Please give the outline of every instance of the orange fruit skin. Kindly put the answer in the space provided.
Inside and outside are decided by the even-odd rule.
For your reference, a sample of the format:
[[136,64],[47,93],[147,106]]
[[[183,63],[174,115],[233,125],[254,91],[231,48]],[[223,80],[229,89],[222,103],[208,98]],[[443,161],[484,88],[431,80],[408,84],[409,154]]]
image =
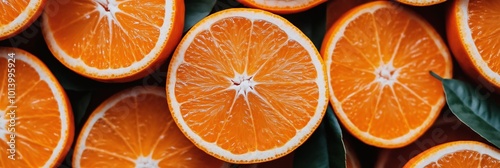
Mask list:
[[411,0],[395,0],[401,3],[413,6],[429,6],[445,2],[447,0],[436,0],[433,2],[426,2],[422,3],[414,2]]
[[486,88],[495,88],[495,93],[500,93],[500,85],[496,85],[491,82],[491,79],[488,79],[485,74],[481,73],[481,72],[473,62],[472,58],[467,50],[466,44],[463,41],[464,37],[462,37],[459,28],[459,24],[457,18],[458,8],[459,4],[458,1],[454,1],[448,11],[446,22],[446,32],[450,50],[452,51],[452,54],[464,72],[475,81],[480,83],[482,85],[487,85]]
[[44,9],[45,3],[46,5],[47,0],[40,0],[40,7],[37,8],[33,15],[30,19],[25,21],[22,25],[18,27],[13,31],[7,34],[1,35],[0,36],[0,40],[4,40],[12,37],[20,33],[28,28],[32,23],[36,21],[39,16],[40,16]]
[[[49,167],[57,167],[57,165],[59,165],[64,161],[65,157],[70,149],[74,140],[74,118],[71,108],[72,110],[71,104],[63,88],[57,80],[53,75],[50,75],[49,77],[51,81],[55,81],[54,84],[56,87],[59,93],[64,94],[62,97],[64,98],[63,102],[67,105],[69,113],[67,113],[69,121],[69,123],[67,133],[67,138],[66,143],[59,156],[56,160],[55,164],[54,164]],[[42,67],[47,73],[52,74],[47,66],[37,57],[28,52],[18,48],[4,47],[0,47],[0,49],[10,50],[17,54],[22,55],[24,55]],[[16,73],[22,73],[17,71],[16,71]],[[63,124],[65,123],[60,123]]]
[[[183,0],[176,0],[171,2],[175,4],[175,10],[173,24],[171,36],[168,39],[165,46],[156,59],[151,62],[150,65],[134,74],[132,73],[118,77],[114,77],[108,76],[109,78],[105,79],[83,73],[79,71],[73,71],[81,75],[94,80],[107,83],[121,83],[133,81],[144,77],[152,73],[163,64],[172,53],[175,48],[180,41],[182,34],[184,25],[185,13],[185,5]],[[61,63],[67,67],[72,67],[68,63],[64,62],[62,58],[56,57]],[[48,44],[48,47],[52,53],[57,53],[54,47]],[[46,32],[47,31],[43,31],[44,38],[47,42]]]
[[278,14],[288,14],[299,13],[310,9],[323,3],[329,1],[327,0],[318,0],[311,4],[307,6],[298,8],[291,9],[281,8],[271,8],[257,5],[252,3],[248,0],[236,0],[240,3],[248,7],[257,8],[272,12]]
[[[327,50],[331,43],[329,43],[330,38],[334,36],[336,32],[338,32],[342,24],[352,18],[354,14],[358,13],[361,10],[363,10],[363,5],[367,6],[372,5],[382,4],[399,5],[395,2],[383,0],[374,0],[374,1],[362,4],[355,7],[344,14],[328,29],[323,40],[320,52],[326,62],[327,58]],[[423,135],[433,124],[426,124],[422,129],[423,131],[417,133],[410,139],[406,143],[392,144],[386,144],[381,142],[370,140],[363,138],[358,138],[363,142],[370,145],[378,147],[387,148],[400,148],[409,145]],[[414,17],[425,22],[421,22],[426,27],[434,29],[431,33],[434,37],[441,37],[436,31],[430,23],[422,17],[411,10],[407,10],[406,12],[414,14]],[[346,127],[346,129],[356,137],[362,137],[360,132],[357,132],[354,128]],[[450,61],[445,64],[448,66],[449,70],[450,76],[451,78],[451,72],[453,72],[452,62]],[[440,114],[438,113],[433,115],[431,119],[430,118],[430,123],[434,123]],[[441,109],[445,106],[446,102],[445,102],[435,106],[439,109]],[[340,123],[346,123],[345,119],[339,117]],[[330,97],[330,102],[332,105],[336,103]],[[445,44],[442,39],[438,39],[443,44]]]
[[[462,144],[476,145],[493,151],[500,154],[500,150],[498,149],[478,141],[452,141],[454,142],[450,142],[435,146],[419,154],[413,158],[406,164],[402,167],[405,168],[409,168],[416,167],[416,165],[424,159],[435,154],[440,151],[449,147],[451,147]],[[488,167],[488,165],[484,166],[483,165],[479,165],[479,167]],[[443,166],[441,167],[447,167],[445,166],[447,165]],[[482,152],[480,151],[475,151],[478,152]]]

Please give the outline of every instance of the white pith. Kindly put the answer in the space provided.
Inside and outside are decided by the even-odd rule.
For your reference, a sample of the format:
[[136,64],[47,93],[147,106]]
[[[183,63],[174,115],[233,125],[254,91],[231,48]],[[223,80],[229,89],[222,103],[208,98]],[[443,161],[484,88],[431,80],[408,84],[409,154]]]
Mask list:
[[[160,33],[158,39],[155,43],[155,45],[148,54],[145,55],[143,59],[133,63],[127,67],[111,69],[112,68],[104,69],[100,69],[93,67],[87,65],[84,61],[79,58],[75,59],[68,55],[57,43],[52,33],[49,29],[48,20],[50,17],[45,13],[43,13],[42,21],[43,27],[42,31],[44,32],[45,38],[54,55],[73,70],[78,69],[82,70],[85,74],[96,77],[121,77],[136,73],[142,70],[149,65],[157,58],[162,51],[171,35],[173,27],[174,13],[179,9],[175,9],[175,5],[176,1],[166,0],[164,8],[165,10],[164,21],[160,28]],[[98,11],[101,17],[106,17],[108,23],[118,22],[112,18],[118,12],[122,12],[117,6],[121,3],[114,0],[100,0],[96,0],[96,11]],[[109,12],[105,10],[100,3],[106,3],[109,10]]]
[[[0,34],[3,34],[9,32],[14,31],[17,29],[21,28],[22,25],[29,21],[30,18],[31,20],[31,15],[33,15],[36,10],[37,6],[40,6],[41,4],[41,0],[30,0],[26,8],[16,18],[9,24],[2,26],[0,26]],[[4,3],[8,3],[7,1],[3,1],[4,5],[7,5]]]
[[[205,19],[202,24],[196,25],[188,33],[181,42],[176,51],[169,68],[169,74],[167,80],[167,95],[170,101],[170,106],[172,109],[173,117],[177,119],[181,129],[191,141],[205,149],[212,155],[224,158],[233,162],[245,162],[262,161],[281,156],[298,146],[299,143],[304,141],[304,138],[312,133],[324,114],[325,108],[327,101],[325,77],[323,70],[323,65],[320,60],[320,56],[315,47],[309,40],[303,39],[305,35],[296,28],[289,25],[290,24],[274,16],[270,16],[270,13],[257,10],[241,10],[233,9],[214,14]],[[210,143],[204,140],[198,135],[183,121],[183,117],[180,111],[180,105],[175,96],[175,89],[177,70],[180,65],[184,63],[184,56],[187,49],[197,34],[204,30],[209,29],[211,25],[220,20],[229,17],[241,17],[246,18],[252,21],[259,20],[264,20],[274,24],[288,34],[288,38],[294,40],[304,47],[310,55],[317,72],[317,77],[315,80],[319,90],[318,104],[314,114],[304,128],[297,131],[296,135],[282,146],[270,150],[262,151],[252,151],[242,154],[234,154],[220,147],[215,143]],[[258,81],[254,82],[250,79],[245,87],[238,87],[232,86],[228,89],[244,89],[250,86],[258,85]],[[241,77],[248,77],[254,75],[244,73],[237,76],[234,79]],[[252,94],[260,94],[253,90],[249,89]]]
[[[349,23],[358,18],[360,15],[368,13],[373,13],[380,9],[387,8],[397,8],[397,6],[389,5],[386,3],[381,3],[376,5],[372,5],[372,7],[359,10],[354,14],[349,17],[349,19],[344,20],[342,25],[340,25],[337,33],[328,42],[329,45],[325,53],[326,58],[325,62],[327,71],[329,89],[330,95],[330,99],[332,100],[332,104],[336,110],[337,115],[348,129],[359,137],[365,142],[375,142],[386,145],[397,146],[406,143],[413,139],[426,128],[432,124],[434,116],[438,114],[441,109],[440,105],[444,104],[445,100],[444,96],[434,105],[432,107],[429,117],[419,126],[410,130],[407,134],[393,139],[386,139],[374,136],[368,132],[360,130],[348,117],[342,108],[342,104],[336,97],[331,84],[331,66],[333,62],[332,58],[333,52],[338,41],[343,37],[345,30]],[[375,81],[380,83],[382,87],[393,87],[392,84],[397,81],[398,71],[398,67],[392,67],[392,63],[390,62],[387,64],[381,64],[374,73],[377,77]],[[451,64],[450,56],[446,48],[440,40],[439,42],[440,37],[433,33],[433,30],[425,26],[423,26],[428,34],[429,35],[434,37],[434,41],[441,54],[444,58],[447,64]],[[390,78],[395,80],[383,80],[377,75],[385,69],[385,70],[394,69],[394,75]],[[446,70],[444,76],[445,77],[451,77],[451,71]],[[423,21],[417,18],[412,15],[413,19],[423,25],[424,25]]]
[[[51,155],[43,167],[48,168],[55,165],[59,158],[65,156],[60,156],[64,149],[68,140],[69,136],[69,127],[70,121],[68,114],[72,111],[67,111],[70,109],[65,97],[63,97],[65,93],[59,83],[54,83],[54,81],[57,82],[56,78],[51,74],[46,73],[51,71],[44,65],[39,65],[38,62],[20,52],[16,52],[15,57],[16,61],[20,61],[24,62],[32,67],[36,71],[37,71],[41,81],[45,81],[53,94],[55,100],[58,104],[58,108],[60,119],[61,124],[61,128],[59,134],[61,138],[58,141]],[[0,57],[7,59],[8,52],[13,50],[8,50],[0,48]],[[2,134],[2,140],[4,140],[5,133]],[[16,137],[18,137],[22,134],[16,133]],[[4,114],[2,112],[2,117]],[[15,114],[19,117],[17,113]],[[6,143],[5,141],[1,143]],[[3,110],[6,111],[6,109]],[[1,82],[5,81],[0,81]]]
[[[107,103],[104,106],[100,111],[94,111],[89,118],[85,124],[81,132],[78,140],[75,145],[73,165],[76,167],[81,167],[81,160],[83,152],[85,151],[87,147],[86,145],[87,139],[91,130],[96,122],[100,119],[104,117],[106,112],[107,111],[115,106],[119,102],[125,99],[132,97],[137,97],[140,95],[153,95],[165,98],[165,94],[159,89],[152,87],[145,87],[139,86],[131,90],[130,90],[123,94],[120,94],[119,96],[106,100]],[[160,161],[152,159],[152,154],[146,156],[140,156],[137,158],[125,158],[129,161],[136,164],[136,166],[144,165],[157,166]]]
[[468,23],[469,16],[468,15],[468,8],[469,0],[458,0],[457,6],[453,6],[458,10],[455,16],[457,20],[458,27],[458,31],[460,35],[460,40],[464,43],[464,47],[466,47],[466,50],[469,56],[472,57],[471,60],[475,67],[477,67],[481,74],[485,74],[487,79],[488,80],[500,87],[500,74],[493,71],[484,60],[479,52],[477,47],[473,39],[471,29]]
[[[466,150],[471,151],[475,151],[482,154],[483,155],[488,155],[498,160],[500,160],[500,153],[497,151],[495,151],[490,148],[484,144],[478,142],[458,141],[456,142],[452,142],[444,144],[436,147],[442,147],[442,145],[452,145],[447,147],[434,151],[434,153],[423,158],[420,158],[419,162],[414,165],[414,167],[424,167],[434,162],[436,162],[444,156],[448,154],[460,151]],[[462,142],[469,142],[467,143],[460,143]]]

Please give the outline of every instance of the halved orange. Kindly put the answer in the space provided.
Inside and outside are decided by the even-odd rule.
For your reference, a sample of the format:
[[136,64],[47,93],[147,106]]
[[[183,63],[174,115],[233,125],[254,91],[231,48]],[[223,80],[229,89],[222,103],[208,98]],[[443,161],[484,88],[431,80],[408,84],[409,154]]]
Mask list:
[[321,52],[325,60],[329,79],[330,99],[336,114],[343,125],[355,136],[364,142],[378,147],[391,148],[402,147],[414,141],[432,125],[445,103],[445,97],[441,83],[428,73],[432,71],[446,78],[452,77],[452,64],[450,56],[445,44],[433,28],[424,20],[407,9],[389,1],[377,1],[364,4],[349,11],[328,31],[323,43]]
[[77,142],[73,157],[73,167],[167,167],[217,167],[228,166],[224,162],[210,156],[197,148],[181,133],[175,124],[168,110],[165,95],[164,88],[148,86],[139,86],[118,93],[103,102],[91,115],[83,127]]
[[0,4],[0,8],[2,11],[2,16],[0,19],[0,40],[3,40],[13,36],[21,32],[31,25],[35,20],[39,17],[43,10],[46,2],[46,0],[2,0]]
[[445,2],[447,0],[395,0],[401,3],[408,4],[406,5],[419,6],[428,6],[437,4]]
[[272,13],[257,9],[243,8],[234,8],[215,13],[205,18],[195,25],[184,37],[173,55],[167,74],[167,96],[171,112],[176,122],[185,135],[200,148],[210,154],[225,161],[235,163],[254,163],[268,161],[284,156],[294,150],[308,138],[317,127],[325,113],[328,100],[328,89],[326,82],[325,68],[320,55],[311,41],[299,29],[283,18]]
[[245,5],[250,7],[257,8],[280,14],[287,14],[303,12],[316,6],[327,1],[328,0],[236,0],[239,2]]
[[47,45],[54,56],[63,64],[70,69],[82,75],[96,80],[110,82],[125,82],[141,78],[152,72],[163,63],[176,46],[181,37],[184,24],[184,2],[180,0],[95,0],[67,1],[49,0],[46,9],[43,14],[43,32]]
[[500,26],[500,22],[497,22],[497,17],[500,13],[500,1],[462,0],[455,0],[451,6],[447,21],[447,35],[451,50],[463,70],[471,77],[479,81],[488,81],[482,84],[490,83],[493,87],[486,86],[489,88],[496,88],[497,93],[500,89],[500,77],[499,50],[497,46],[500,45],[500,38],[498,28]]
[[42,61],[35,56],[21,49],[0,47],[0,140],[0,158],[0,167],[55,167],[62,162],[70,147],[73,140],[74,128],[73,117],[69,101],[63,89],[56,79]]
[[443,168],[472,167],[500,167],[500,150],[480,142],[474,141],[455,141],[436,146],[421,153],[410,160],[403,168],[424,167],[439,167]]

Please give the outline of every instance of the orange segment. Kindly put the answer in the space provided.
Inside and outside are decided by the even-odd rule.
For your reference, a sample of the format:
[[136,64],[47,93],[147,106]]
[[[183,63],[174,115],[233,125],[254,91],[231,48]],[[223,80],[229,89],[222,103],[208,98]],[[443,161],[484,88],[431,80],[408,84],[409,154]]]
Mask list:
[[237,1],[249,7],[257,8],[280,14],[287,14],[303,12],[316,6],[327,1],[328,0],[239,0]]
[[293,25],[278,15],[256,9],[241,8],[225,10],[209,16],[194,26],[183,39],[174,54],[169,67],[167,79],[167,95],[172,114],[177,124],[188,138],[204,151],[224,161],[235,163],[253,163],[269,161],[286,155],[302,144],[317,126],[325,112],[327,103],[327,89],[323,63],[317,51],[310,40]]
[[136,87],[116,94],[104,102],[92,113],[87,122],[83,127],[76,145],[75,153],[73,157],[73,167],[115,167],[119,166],[124,167],[222,167],[225,163],[206,154],[191,143],[180,131],[175,124],[168,110],[163,89],[158,87]]
[[404,166],[405,168],[414,167],[440,167],[444,168],[467,167],[500,167],[500,150],[480,142],[474,141],[456,141],[439,145],[429,149],[421,153],[413,158]]
[[447,21],[447,33],[448,41],[450,41],[450,47],[457,61],[467,74],[472,78],[479,81],[486,81],[497,88],[497,92],[500,87],[500,65],[498,62],[498,49],[494,47],[500,44],[500,38],[498,35],[498,29],[499,23],[494,20],[500,15],[498,8],[500,10],[500,5],[499,1],[483,1],[455,0],[451,6]]
[[[45,65],[36,57],[25,51],[15,48],[6,48],[0,47],[0,81],[0,107],[1,141],[0,149],[8,152],[2,152],[0,166],[3,167],[55,167],[60,163],[68,151],[73,139],[73,117],[70,108],[69,102],[64,91],[56,79]],[[9,142],[14,142],[16,146],[10,146]],[[14,154],[10,153],[9,149],[14,149]],[[10,121],[13,118],[17,119],[15,123]]]
[[58,6],[57,10],[45,10],[43,18],[43,31],[45,39],[51,51],[57,59],[70,69],[80,74],[97,80],[122,82],[129,81],[143,77],[152,71],[166,59],[181,37],[184,19],[184,3],[178,0],[174,1],[149,0],[145,1],[127,1],[123,0],[109,1],[71,1],[62,4],[55,0],[49,0],[49,5]]
[[24,30],[28,27],[39,17],[43,10],[46,2],[46,0],[3,0],[0,4],[0,9],[2,9],[2,16],[0,19],[0,40],[6,39],[18,34]]
[[408,4],[406,5],[419,6],[427,6],[434,5],[445,2],[447,0],[395,0],[401,3]]
[[432,77],[428,72],[433,71],[445,77],[450,77],[452,73],[452,66],[451,59],[445,44],[432,27],[422,19],[406,9],[392,2],[379,1],[367,3],[352,9],[342,16],[332,27],[328,32],[323,43],[322,51],[327,67],[327,73],[329,77],[330,97],[336,113],[343,125],[358,138],[368,144],[380,147],[393,148],[404,146],[412,142],[426,131],[434,121],[444,104],[445,99],[440,82]]

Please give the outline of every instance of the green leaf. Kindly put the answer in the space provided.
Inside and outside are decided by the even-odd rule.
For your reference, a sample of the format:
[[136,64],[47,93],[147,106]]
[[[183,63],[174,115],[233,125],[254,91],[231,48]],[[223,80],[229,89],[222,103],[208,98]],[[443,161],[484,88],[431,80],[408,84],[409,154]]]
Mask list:
[[325,119],[327,124],[327,129],[326,127],[327,132],[328,150],[330,167],[345,167],[346,165],[346,152],[343,140],[342,131],[339,123],[333,111],[333,108],[329,105],[325,115]]
[[325,3],[306,11],[294,14],[286,15],[283,16],[301,30],[314,44],[318,50],[320,49],[323,39],[326,33],[326,3]]
[[467,83],[458,80],[448,79],[443,79],[436,74],[431,72],[432,75],[442,81],[443,87],[446,95],[447,103],[452,112],[465,124],[481,136],[494,145],[500,148],[500,126],[500,106],[491,99],[491,94],[486,94],[484,95],[479,92],[481,86],[475,87]]
[[294,160],[293,162],[294,168],[312,168],[310,167],[319,168],[328,168],[329,166],[327,142],[326,134],[325,129],[324,122],[322,122],[316,130],[307,141],[303,144],[295,151],[294,156]]
[[82,124],[83,119],[87,111],[88,107],[90,103],[91,97],[92,96],[91,92],[86,92],[88,93],[84,93],[82,97],[74,103],[72,103],[73,105],[73,113],[74,115],[75,125],[80,126],[80,124]]
[[191,27],[197,23],[211,12],[217,0],[185,0],[185,16],[184,31],[182,32],[187,32]]

